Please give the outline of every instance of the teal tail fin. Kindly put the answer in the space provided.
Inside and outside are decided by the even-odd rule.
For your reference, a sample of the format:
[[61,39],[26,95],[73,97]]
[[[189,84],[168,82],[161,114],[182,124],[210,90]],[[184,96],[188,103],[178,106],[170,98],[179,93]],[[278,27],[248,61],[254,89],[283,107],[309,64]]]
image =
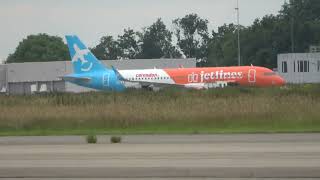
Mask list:
[[73,67],[74,73],[78,74],[83,73],[91,72],[95,71],[106,70],[106,68],[92,53],[81,41],[77,36],[73,35],[67,35],[66,38]]

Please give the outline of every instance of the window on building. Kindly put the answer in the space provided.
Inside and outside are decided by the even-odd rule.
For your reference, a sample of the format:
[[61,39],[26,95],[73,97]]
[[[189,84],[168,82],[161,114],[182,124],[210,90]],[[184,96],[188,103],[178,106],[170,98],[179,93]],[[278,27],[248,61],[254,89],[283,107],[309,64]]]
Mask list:
[[318,60],[317,63],[317,71],[320,72],[320,60]]
[[303,72],[303,68],[304,70],[303,66],[303,64],[304,66],[303,61],[298,61],[298,64],[299,68],[298,72]]
[[309,72],[310,69],[309,68],[310,64],[309,61],[298,61],[298,72]]
[[297,71],[295,70],[296,68],[296,61],[294,61],[293,63],[294,69],[293,67],[293,72]]
[[282,63],[282,71],[283,73],[287,73],[287,63],[288,62],[284,61]]
[[309,61],[304,61],[304,72],[309,72]]

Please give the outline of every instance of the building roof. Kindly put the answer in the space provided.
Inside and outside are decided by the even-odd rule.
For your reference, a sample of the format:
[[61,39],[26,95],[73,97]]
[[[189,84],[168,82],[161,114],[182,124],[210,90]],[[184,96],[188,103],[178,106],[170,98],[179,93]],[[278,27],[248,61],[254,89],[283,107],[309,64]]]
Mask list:
[[289,53],[285,54],[278,54],[278,61],[279,59],[294,60],[300,59],[303,60],[304,58],[311,59],[319,59],[320,57],[320,53]]

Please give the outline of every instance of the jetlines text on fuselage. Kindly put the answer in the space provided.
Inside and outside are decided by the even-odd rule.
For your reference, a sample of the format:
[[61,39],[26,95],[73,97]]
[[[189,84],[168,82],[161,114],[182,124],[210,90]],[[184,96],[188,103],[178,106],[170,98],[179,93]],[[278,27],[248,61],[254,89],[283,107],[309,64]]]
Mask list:
[[192,72],[191,74],[188,74],[188,82],[191,83],[207,82],[211,82],[214,80],[229,80],[242,79],[243,77],[243,72],[225,72],[222,70],[218,71],[212,72],[207,72],[201,71],[199,75],[199,73]]

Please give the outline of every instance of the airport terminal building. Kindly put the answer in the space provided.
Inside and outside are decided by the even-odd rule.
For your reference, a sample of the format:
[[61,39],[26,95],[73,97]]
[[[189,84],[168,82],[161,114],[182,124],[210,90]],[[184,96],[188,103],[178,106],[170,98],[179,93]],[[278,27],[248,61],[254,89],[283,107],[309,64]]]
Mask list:
[[[15,94],[30,94],[40,92],[81,92],[92,91],[92,89],[81,87],[71,83],[63,81],[61,77],[65,75],[73,72],[72,66],[70,61],[56,61],[54,62],[42,62],[20,63],[16,63],[6,64],[0,65],[0,93]],[[136,59],[132,60],[106,60],[102,61],[105,65],[109,67],[113,66],[120,70],[125,69],[169,68],[177,68],[181,66],[186,67],[196,67],[196,59]]]
[[291,53],[289,54],[279,54],[277,63],[278,65],[278,73],[285,79],[287,83],[297,84],[308,83],[320,83],[320,53]]

